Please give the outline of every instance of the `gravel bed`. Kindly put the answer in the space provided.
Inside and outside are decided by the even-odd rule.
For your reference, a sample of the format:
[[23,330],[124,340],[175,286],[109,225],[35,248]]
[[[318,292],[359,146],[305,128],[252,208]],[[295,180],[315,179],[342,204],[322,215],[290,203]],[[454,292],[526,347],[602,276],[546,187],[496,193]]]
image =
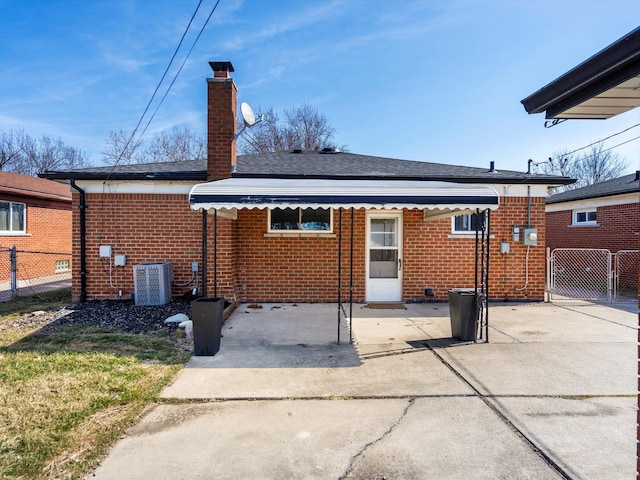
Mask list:
[[132,300],[100,300],[67,306],[56,310],[36,312],[14,320],[0,324],[0,331],[9,328],[31,329],[40,327],[43,332],[51,331],[61,326],[84,325],[90,325],[103,328],[112,328],[129,334],[163,334],[170,335],[178,328],[176,324],[164,324],[165,319],[175,314],[182,313],[190,317],[190,301],[180,300],[165,305],[155,306],[136,306]]

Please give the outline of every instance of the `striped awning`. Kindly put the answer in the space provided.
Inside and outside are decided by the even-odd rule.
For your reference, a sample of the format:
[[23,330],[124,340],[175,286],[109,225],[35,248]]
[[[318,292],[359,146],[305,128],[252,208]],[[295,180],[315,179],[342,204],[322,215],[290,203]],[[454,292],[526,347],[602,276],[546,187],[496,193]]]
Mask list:
[[461,184],[446,182],[423,181],[379,180],[298,179],[238,178],[232,178],[195,185],[189,195],[190,207],[195,210],[216,210],[302,208],[421,209],[438,210],[446,212],[472,211],[478,209],[496,209],[499,204],[499,195],[494,188],[484,185]]

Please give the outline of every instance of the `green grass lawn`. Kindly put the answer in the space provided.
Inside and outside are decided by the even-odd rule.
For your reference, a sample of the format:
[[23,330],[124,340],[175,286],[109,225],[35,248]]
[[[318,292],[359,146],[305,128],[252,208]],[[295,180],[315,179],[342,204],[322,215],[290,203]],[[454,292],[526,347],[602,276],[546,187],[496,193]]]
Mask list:
[[57,309],[70,303],[70,292],[66,290],[42,296],[16,299],[0,305],[0,479],[35,479],[80,478],[92,471],[113,443],[147,406],[159,401],[158,394],[188,359],[189,353],[167,338],[128,334],[89,326],[60,327],[44,333],[33,327],[21,327],[16,320],[35,311]]

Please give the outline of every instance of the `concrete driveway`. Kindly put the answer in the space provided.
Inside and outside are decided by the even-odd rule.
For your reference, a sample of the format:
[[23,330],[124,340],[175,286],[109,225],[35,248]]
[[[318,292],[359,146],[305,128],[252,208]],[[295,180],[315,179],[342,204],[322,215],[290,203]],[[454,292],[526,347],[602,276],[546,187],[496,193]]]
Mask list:
[[[241,305],[224,325],[221,351],[214,357],[194,357],[162,395],[173,402],[155,407],[118,443],[91,478],[116,479],[257,479],[326,479],[482,479],[634,478],[636,465],[637,311],[587,304],[504,304],[490,306],[490,344],[461,344],[451,339],[447,304],[410,304],[401,309],[372,309],[355,304],[352,323],[355,344],[337,344],[337,305],[315,304]],[[349,328],[343,325],[340,338],[349,340]]]

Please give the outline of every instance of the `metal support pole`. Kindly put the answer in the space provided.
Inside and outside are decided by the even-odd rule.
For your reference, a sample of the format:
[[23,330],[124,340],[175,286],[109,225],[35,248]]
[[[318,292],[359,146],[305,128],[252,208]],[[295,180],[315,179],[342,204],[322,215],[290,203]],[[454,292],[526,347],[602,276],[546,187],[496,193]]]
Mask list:
[[341,270],[342,248],[342,206],[339,209],[339,216],[338,239],[338,263],[337,261],[338,270],[337,274],[338,280],[338,311],[337,334],[337,344],[340,344],[340,328],[341,324],[340,320],[341,314]]
[[489,341],[489,284],[490,246],[490,218],[491,214],[489,208],[486,211],[486,220],[487,224],[486,233],[486,266],[485,289],[485,342],[488,343]]
[[207,274],[207,216],[208,214],[206,209],[202,209],[202,281],[203,297],[207,298],[207,286],[208,281]]
[[11,270],[10,277],[11,289],[12,297],[16,296],[18,292],[17,273],[17,249],[15,245],[10,249],[10,266]]
[[217,282],[218,284],[217,275],[217,211],[218,210],[214,209],[214,298],[218,298],[217,289]]
[[353,337],[352,332],[353,328],[353,314],[352,316],[353,308],[353,261],[354,239],[354,207],[351,207],[351,221],[350,244],[350,296],[349,300],[350,304],[349,311],[349,326],[350,330],[349,334],[350,338],[350,346],[353,342]]
[[479,213],[481,211],[477,208],[475,216],[476,218],[475,241],[475,258],[474,281],[474,293],[477,297],[478,282],[479,252],[479,235],[480,221],[481,221]]

